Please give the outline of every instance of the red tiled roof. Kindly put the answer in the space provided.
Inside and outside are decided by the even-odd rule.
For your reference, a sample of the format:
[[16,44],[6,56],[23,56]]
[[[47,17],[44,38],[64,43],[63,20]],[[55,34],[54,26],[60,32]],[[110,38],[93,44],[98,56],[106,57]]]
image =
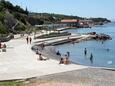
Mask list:
[[74,19],[63,19],[65,20],[61,20],[61,22],[78,22],[80,20]]

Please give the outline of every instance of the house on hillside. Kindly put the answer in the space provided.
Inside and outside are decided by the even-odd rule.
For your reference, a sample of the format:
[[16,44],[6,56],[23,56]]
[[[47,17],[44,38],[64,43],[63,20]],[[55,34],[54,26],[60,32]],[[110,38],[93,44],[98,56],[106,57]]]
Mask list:
[[77,28],[75,27],[80,28],[88,28],[92,26],[93,26],[93,21],[91,20],[85,20],[87,19],[83,20],[71,19],[63,19],[65,20],[61,20],[61,24],[65,27],[69,27],[69,28],[73,27],[72,28],[74,27]]
[[75,19],[64,19],[63,21],[62,19],[60,23],[65,26],[68,27],[79,27],[79,24],[80,26],[79,20]]

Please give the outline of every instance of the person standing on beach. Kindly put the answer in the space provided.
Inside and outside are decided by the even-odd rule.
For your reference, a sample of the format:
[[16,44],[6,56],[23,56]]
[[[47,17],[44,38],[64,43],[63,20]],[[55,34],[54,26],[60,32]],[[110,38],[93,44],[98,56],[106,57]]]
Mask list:
[[85,47],[84,54],[85,55],[87,55],[87,49]]
[[28,38],[29,40],[28,35],[26,39],[28,45]]

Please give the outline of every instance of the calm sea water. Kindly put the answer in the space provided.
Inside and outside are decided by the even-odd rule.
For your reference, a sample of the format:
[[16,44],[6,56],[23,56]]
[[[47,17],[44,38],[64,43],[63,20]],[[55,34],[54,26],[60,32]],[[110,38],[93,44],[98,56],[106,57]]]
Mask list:
[[[56,50],[59,50],[62,55],[66,54],[67,51],[71,52],[70,53],[70,59],[74,62],[84,65],[92,66],[101,67],[108,67],[115,68],[115,23],[111,23],[101,26],[93,27],[92,29],[88,28],[76,29],[66,30],[72,33],[84,33],[91,32],[104,33],[110,35],[112,38],[112,40],[110,40],[104,41],[102,44],[102,41],[96,41],[94,40],[90,41],[86,41],[78,43],[73,44],[75,45],[68,43],[69,44],[58,45],[56,48]],[[84,52],[84,48],[87,48],[87,54],[85,57]],[[91,60],[90,58],[92,52],[93,57]]]

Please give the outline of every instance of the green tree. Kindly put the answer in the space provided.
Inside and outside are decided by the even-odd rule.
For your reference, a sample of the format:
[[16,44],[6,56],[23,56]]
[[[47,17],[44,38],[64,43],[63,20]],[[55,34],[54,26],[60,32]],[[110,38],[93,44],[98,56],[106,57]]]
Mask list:
[[3,26],[2,22],[0,22],[0,34],[7,34],[8,32],[4,25]]
[[0,20],[3,24],[5,15],[3,12],[0,12]]
[[8,1],[2,0],[0,1],[0,5],[4,8],[13,9],[13,5]]

